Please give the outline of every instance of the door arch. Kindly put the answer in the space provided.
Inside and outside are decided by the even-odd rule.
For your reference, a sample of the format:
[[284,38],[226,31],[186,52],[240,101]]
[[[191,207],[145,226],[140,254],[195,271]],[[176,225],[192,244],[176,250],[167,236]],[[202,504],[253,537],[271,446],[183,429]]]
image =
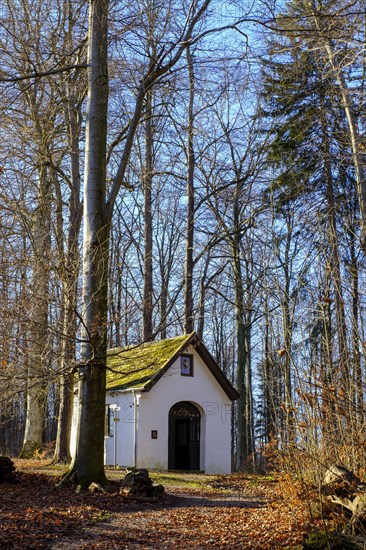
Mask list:
[[189,402],[181,401],[172,406],[169,412],[169,426],[168,449],[168,469],[177,470],[200,470],[200,437],[201,415],[196,406]]

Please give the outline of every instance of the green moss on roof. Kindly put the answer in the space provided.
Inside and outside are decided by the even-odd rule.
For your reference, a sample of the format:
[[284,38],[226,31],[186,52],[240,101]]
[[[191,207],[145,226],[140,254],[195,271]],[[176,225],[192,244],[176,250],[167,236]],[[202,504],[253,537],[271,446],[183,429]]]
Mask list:
[[141,389],[157,374],[182,347],[186,341],[188,341],[191,335],[186,335],[155,342],[151,342],[126,348],[115,348],[108,351],[107,364],[107,390]]

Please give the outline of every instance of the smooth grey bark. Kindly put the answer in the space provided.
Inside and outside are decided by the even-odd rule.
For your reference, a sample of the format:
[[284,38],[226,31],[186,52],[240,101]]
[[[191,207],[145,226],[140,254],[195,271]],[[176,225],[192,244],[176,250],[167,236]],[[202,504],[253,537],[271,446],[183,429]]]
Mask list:
[[[62,268],[64,273],[63,278],[62,298],[63,302],[61,345],[60,378],[60,387],[58,425],[55,451],[53,460],[55,463],[62,462],[70,462],[70,437],[73,403],[74,381],[73,368],[75,360],[77,325],[77,302],[79,267],[79,257],[78,238],[80,230],[81,217],[80,188],[80,175],[78,171],[72,177],[72,186],[70,200],[69,225],[66,252]],[[72,169],[73,172],[79,165],[79,159],[75,158],[70,161],[76,164]]]
[[[85,84],[80,76],[69,77],[64,90],[64,113],[67,131],[68,151],[70,165],[68,227],[65,252],[63,244],[59,253],[62,275],[62,298],[63,302],[62,313],[61,356],[60,366],[61,372],[59,380],[59,407],[56,443],[53,461],[55,463],[64,463],[71,461],[70,450],[70,440],[73,406],[74,384],[74,371],[77,330],[77,309],[78,283],[80,271],[79,237],[82,218],[82,206],[80,198],[81,183],[80,170],[80,153],[79,142],[82,122],[81,105],[86,93]],[[72,26],[68,34],[68,44],[71,50],[72,38]],[[63,231],[63,220],[61,220],[60,232]],[[69,13],[69,20],[73,15]]]
[[78,418],[76,433],[76,451],[65,479],[74,478],[83,489],[93,482],[103,484],[107,482],[104,470],[104,431],[106,375],[108,271],[110,226],[116,199],[124,179],[136,131],[140,121],[146,93],[158,78],[165,74],[178,62],[186,47],[186,39],[192,36],[192,30],[210,3],[210,0],[205,1],[195,15],[190,18],[178,44],[171,45],[166,52],[163,48],[160,58],[150,65],[145,76],[141,79],[136,95],[134,112],[131,119],[120,163],[116,173],[108,200],[106,196],[106,148],[108,93],[108,66],[107,55],[108,33],[108,0],[89,0],[88,65],[88,96],[86,130],[85,174],[84,183],[84,215],[82,315],[83,323],[81,358],[79,373]]
[[108,32],[108,0],[91,0],[89,4],[88,81],[88,96],[86,130],[85,170],[84,185],[84,215],[82,313],[83,326],[82,333],[81,360],[79,371],[78,400],[78,420],[76,434],[76,451],[67,476],[76,480],[81,488],[86,488],[92,481],[107,484],[104,469],[105,392],[106,380],[107,290],[109,223],[106,213],[106,152],[108,89],[108,71],[107,54]]
[[33,250],[31,283],[32,297],[30,307],[29,342],[28,373],[26,407],[26,418],[24,435],[20,458],[29,458],[42,448],[42,435],[45,417],[45,405],[47,397],[48,385],[46,371],[49,361],[48,323],[49,271],[50,229],[50,192],[49,179],[47,167],[43,166],[39,171],[38,202],[34,215],[32,237],[32,246]]

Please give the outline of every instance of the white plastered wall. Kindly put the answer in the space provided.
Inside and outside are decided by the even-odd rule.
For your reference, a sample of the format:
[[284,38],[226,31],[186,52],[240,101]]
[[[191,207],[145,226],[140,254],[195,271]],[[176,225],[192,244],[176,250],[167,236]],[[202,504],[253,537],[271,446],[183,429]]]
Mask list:
[[116,405],[120,408],[118,412],[119,421],[114,422],[114,432],[112,437],[105,436],[105,465],[114,465],[115,457],[117,466],[126,466],[131,467],[135,465],[136,440],[137,428],[137,417],[136,413],[137,409],[136,405],[139,395],[132,392],[115,392],[107,394],[106,405]]
[[[208,473],[230,473],[231,469],[231,402],[196,351],[191,345],[185,352],[194,355],[194,377],[180,376],[180,358],[175,362],[164,375],[148,393],[142,393],[139,402],[138,413],[139,421],[136,435],[137,467],[168,469],[168,418],[170,408],[179,401],[187,401],[196,405],[201,414],[200,469]],[[152,439],[151,430],[157,430],[158,434],[157,439]]]

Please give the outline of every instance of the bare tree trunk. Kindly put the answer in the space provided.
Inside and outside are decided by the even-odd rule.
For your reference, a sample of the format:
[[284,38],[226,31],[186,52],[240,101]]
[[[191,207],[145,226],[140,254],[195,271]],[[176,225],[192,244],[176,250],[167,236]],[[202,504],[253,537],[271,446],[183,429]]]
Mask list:
[[154,59],[145,76],[140,81],[135,100],[135,108],[129,124],[122,156],[111,189],[108,201],[106,199],[106,149],[108,90],[108,65],[107,60],[109,0],[89,0],[88,77],[88,94],[84,190],[84,217],[82,315],[83,324],[79,389],[78,420],[76,434],[76,452],[68,472],[65,478],[75,478],[81,487],[86,487],[92,482],[107,484],[103,461],[104,457],[105,399],[106,377],[107,324],[108,272],[109,240],[111,220],[117,196],[123,184],[136,130],[140,122],[146,93],[157,79],[169,71],[178,61],[186,48],[187,38],[191,36],[193,28],[205,11],[211,0],[205,0],[199,10],[192,15],[178,43],[171,46],[171,55],[164,66],[163,61],[168,53],[161,54],[159,61]]
[[[235,195],[233,210],[233,216],[232,259],[234,282],[236,335],[237,345],[236,386],[240,396],[236,403],[236,407],[237,413],[236,417],[237,443],[236,469],[243,472],[248,466],[248,460],[253,451],[252,430],[252,406],[250,360],[250,344],[251,324],[246,314],[244,304],[244,289],[240,250],[241,228],[239,216],[239,196]],[[239,190],[240,184],[237,185]]]
[[76,340],[77,326],[77,298],[79,267],[78,236],[81,218],[80,213],[80,202],[77,209],[71,208],[70,215],[69,243],[67,249],[67,256],[65,268],[65,278],[63,290],[63,299],[64,303],[63,314],[61,350],[60,377],[60,399],[56,445],[53,460],[54,463],[58,463],[69,462],[71,458],[70,453],[70,437],[73,405],[74,383],[74,374],[73,370],[75,361]]
[[50,193],[47,168],[45,166],[40,169],[38,195],[38,205],[34,217],[34,227],[32,235],[33,243],[32,277],[31,281],[32,295],[30,310],[29,342],[30,352],[28,359],[28,378],[26,420],[22,449],[20,454],[20,458],[30,458],[34,453],[42,448],[42,435],[45,417],[45,407],[48,386],[46,372],[49,361],[48,328],[49,266],[50,234]]
[[198,307],[198,312],[197,319],[198,317],[197,327],[196,331],[199,338],[203,338],[204,327],[205,323],[205,308],[206,286],[206,282],[209,264],[210,264],[210,252],[208,252],[206,258],[204,269],[200,282],[200,295]]
[[335,299],[337,328],[339,355],[340,375],[343,387],[349,392],[350,390],[350,373],[349,356],[347,342],[346,320],[345,315],[342,288],[341,272],[336,221],[336,210],[333,185],[333,179],[330,155],[330,148],[328,132],[325,122],[323,120],[323,135],[325,164],[324,166],[325,174],[328,222],[329,226],[330,264],[330,274],[333,280]]
[[168,284],[165,275],[164,275],[161,282],[160,310],[160,327],[161,325],[160,334],[160,338],[164,340],[167,336],[167,315],[168,293]]
[[352,225],[349,230],[350,246],[350,256],[351,260],[349,269],[352,283],[352,336],[353,358],[353,377],[355,388],[355,402],[358,422],[358,426],[362,426],[364,417],[364,404],[363,381],[363,376],[361,363],[360,342],[359,311],[359,302],[360,298],[359,293],[359,277],[357,261],[355,237],[355,229]]
[[144,203],[144,278],[143,301],[143,340],[148,341],[152,340],[153,330],[152,316],[153,312],[153,265],[152,258],[153,254],[152,219],[152,188],[153,156],[153,130],[152,91],[150,90],[146,93],[145,122],[145,161],[143,179]]
[[169,302],[169,286],[174,270],[174,263],[180,238],[180,234],[177,228],[177,223],[181,223],[177,219],[179,208],[179,201],[176,196],[168,212],[164,214],[168,216],[159,228],[161,237],[157,243],[158,255],[158,264],[160,276],[159,322],[160,339],[165,339],[167,336],[167,330],[168,316],[180,291],[176,293],[174,298]]
[[194,120],[194,113],[195,81],[192,56],[189,44],[186,50],[186,55],[188,68],[189,82],[188,130],[187,157],[187,215],[186,238],[185,286],[185,333],[188,334],[192,332],[194,328],[193,295],[193,269],[194,265],[193,258],[194,234],[194,171],[195,165],[194,142],[194,130],[193,126]]
[[251,412],[250,393],[248,386],[249,373],[248,370],[250,359],[250,351],[249,347],[250,341],[250,327],[245,319],[244,310],[244,293],[240,263],[240,259],[234,249],[233,251],[234,286],[237,350],[236,387],[240,395],[236,403],[237,411],[236,419],[237,441],[237,448],[236,469],[243,472],[248,466],[248,459],[253,450],[251,439],[251,417],[247,415]]
[[80,162],[79,141],[81,120],[79,110],[80,100],[70,89],[65,110],[65,118],[67,123],[71,173],[70,184],[69,215],[66,253],[60,252],[64,271],[63,286],[63,312],[61,352],[60,400],[56,444],[53,462],[58,463],[69,462],[71,458],[70,453],[70,437],[73,407],[74,381],[73,365],[75,361],[77,322],[77,304],[78,282],[80,268],[79,247],[79,237],[82,213],[80,198]]
[[275,370],[275,365],[272,359],[273,353],[270,337],[270,320],[268,304],[268,300],[266,296],[266,302],[265,313],[266,317],[265,332],[265,340],[264,353],[265,353],[263,369],[263,386],[264,408],[263,412],[264,418],[264,442],[267,444],[275,440],[277,435],[276,420],[276,412],[280,404],[280,400],[278,394],[276,380],[278,381]]
[[108,0],[90,0],[89,8],[88,79],[88,95],[86,140],[84,199],[83,284],[83,310],[82,315],[83,323],[81,357],[81,365],[79,369],[78,418],[76,441],[76,452],[67,476],[75,478],[81,487],[86,487],[92,482],[106,483],[104,468],[105,392],[106,382],[106,362],[108,251],[109,224],[106,215],[106,146],[108,91],[107,54],[108,32]]
[[323,323],[323,336],[320,353],[320,376],[322,391],[321,404],[322,420],[321,424],[325,448],[330,447],[331,449],[336,429],[336,417],[334,403],[331,392],[330,393],[329,388],[335,385],[334,376],[334,365],[332,349],[333,349],[332,333],[333,331],[332,326],[331,303],[322,303]]
[[288,232],[287,230],[285,253],[283,264],[284,277],[285,283],[284,293],[282,305],[283,315],[283,333],[285,352],[283,366],[283,373],[285,396],[285,412],[286,416],[285,435],[286,443],[289,444],[293,443],[295,435],[294,431],[293,404],[291,366],[291,355],[293,332],[293,326],[290,305],[290,284],[291,274],[290,251],[292,236],[292,224],[290,220],[287,224]]

